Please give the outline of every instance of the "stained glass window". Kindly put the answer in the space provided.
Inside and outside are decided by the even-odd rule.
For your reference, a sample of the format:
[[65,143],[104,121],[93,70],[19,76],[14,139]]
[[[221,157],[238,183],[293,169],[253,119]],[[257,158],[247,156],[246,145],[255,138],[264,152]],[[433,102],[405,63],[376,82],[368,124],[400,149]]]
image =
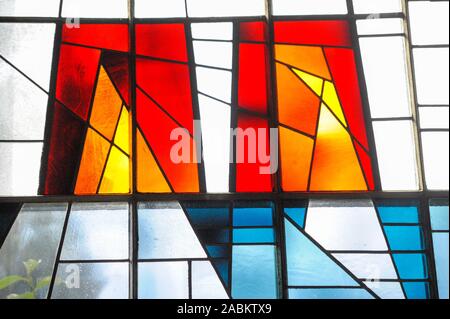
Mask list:
[[448,1],[350,0],[160,0],[5,0],[0,2],[0,298],[18,299],[448,299],[448,138],[449,134],[448,67]]

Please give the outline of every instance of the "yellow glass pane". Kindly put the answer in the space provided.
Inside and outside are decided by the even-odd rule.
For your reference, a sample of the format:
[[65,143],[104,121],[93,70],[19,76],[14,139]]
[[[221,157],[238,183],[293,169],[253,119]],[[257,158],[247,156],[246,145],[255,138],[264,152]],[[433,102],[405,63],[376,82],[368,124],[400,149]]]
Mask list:
[[90,119],[90,124],[103,135],[111,141],[112,140],[123,102],[103,67],[101,66],[98,81],[95,93],[95,96]]
[[323,96],[322,98],[324,103],[327,105],[334,114],[341,122],[346,127],[347,127],[347,123],[336,91],[334,84],[328,81],[325,81],[324,87]]
[[307,191],[308,185],[310,168],[313,149],[314,141],[310,138],[283,127],[279,127],[280,137],[281,159],[282,187],[284,191]]
[[77,195],[88,195],[97,194],[98,187],[103,170],[105,166],[106,159],[110,146],[109,142],[91,129],[89,129],[86,138],[76,184],[74,193]]
[[331,113],[325,105],[322,104],[319,122],[319,127],[314,155],[310,191],[364,191],[368,189],[350,136],[346,130]]
[[276,60],[283,62],[301,70],[309,72],[318,76],[326,79],[331,80],[331,77],[323,51],[321,47],[305,46],[283,45],[279,44],[275,46],[275,54]]
[[293,69],[294,72],[309,86],[311,90],[317,94],[319,96],[323,95],[322,94],[322,90],[324,82],[322,79],[315,76],[296,69]]
[[99,194],[124,194],[130,192],[130,187],[129,158],[117,148],[118,147],[113,146],[109,157],[101,184]]
[[129,155],[130,141],[130,136],[129,125],[130,119],[128,110],[124,107],[123,107],[119,121],[117,130],[114,141],[115,145],[122,149],[125,152]]
[[137,187],[139,192],[146,193],[170,193],[171,190],[155,159],[148,147],[143,137],[139,131],[137,133]]

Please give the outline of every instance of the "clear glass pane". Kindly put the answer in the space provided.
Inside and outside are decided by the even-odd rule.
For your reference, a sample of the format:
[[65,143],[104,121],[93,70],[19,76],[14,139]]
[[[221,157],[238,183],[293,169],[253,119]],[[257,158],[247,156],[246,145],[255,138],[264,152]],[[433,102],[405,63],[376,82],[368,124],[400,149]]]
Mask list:
[[304,15],[327,14],[347,14],[347,6],[345,0],[273,0],[273,15]]
[[12,16],[25,17],[29,16],[34,17],[57,17],[59,13],[59,5],[61,0],[38,0],[40,1],[32,0],[2,0],[0,4],[0,16]]
[[438,44],[449,44],[449,1],[408,1],[409,5],[409,11],[412,41],[415,45]]
[[420,127],[423,129],[449,129],[449,107],[419,107],[420,121]]
[[427,187],[431,190],[449,190],[449,132],[424,132],[422,135],[422,142],[426,180]]
[[187,0],[188,11],[189,17],[213,17],[236,16],[263,16],[265,13],[265,0],[247,0],[243,1],[239,0],[229,0],[225,1],[219,0]]
[[387,19],[372,19],[358,20],[356,21],[358,34],[361,35],[366,35],[387,34],[397,34],[404,33],[404,23],[402,19],[398,18],[389,18]]
[[398,12],[402,12],[402,7],[401,0],[353,0],[353,4],[355,13],[359,14],[372,13],[385,13]]
[[62,16],[72,18],[128,18],[128,0],[64,0],[63,5],[62,12]]
[[195,23],[191,24],[192,32],[192,37],[195,39],[202,39],[207,40],[205,39],[218,40],[226,40],[228,41],[233,39],[233,24],[228,22],[217,22],[215,23]]
[[160,18],[181,17],[185,17],[186,15],[185,0],[163,0],[165,1],[157,0],[135,0],[135,16],[138,18]]

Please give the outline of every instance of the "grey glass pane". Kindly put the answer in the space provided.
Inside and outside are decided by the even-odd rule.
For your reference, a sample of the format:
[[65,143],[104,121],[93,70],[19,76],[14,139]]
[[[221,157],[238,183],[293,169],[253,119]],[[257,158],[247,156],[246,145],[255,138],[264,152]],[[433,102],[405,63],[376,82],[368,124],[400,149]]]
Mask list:
[[77,203],[72,206],[70,214],[68,226],[64,242],[61,259],[65,260],[85,260],[128,259],[129,217],[128,203]]
[[139,299],[186,299],[189,297],[188,276],[188,266],[187,262],[157,262],[153,263],[143,263],[139,264]]
[[[40,279],[52,275],[56,256],[66,215],[67,208],[67,204],[24,204],[3,245],[0,250],[0,278],[13,275],[27,275],[23,263],[31,259],[36,261],[40,261],[40,263],[33,273],[34,279]],[[27,286],[22,283],[18,283],[0,291],[0,299],[5,298],[10,294],[21,294],[29,291]],[[37,291],[36,298],[45,298],[48,291],[48,285]]]
[[27,16],[40,17],[56,17],[58,16],[60,0],[0,0],[0,16],[18,16],[23,17]]
[[95,263],[89,264],[85,263],[83,264],[60,264],[57,273],[58,283],[54,287],[52,295],[52,299],[127,299],[129,295],[129,263]]

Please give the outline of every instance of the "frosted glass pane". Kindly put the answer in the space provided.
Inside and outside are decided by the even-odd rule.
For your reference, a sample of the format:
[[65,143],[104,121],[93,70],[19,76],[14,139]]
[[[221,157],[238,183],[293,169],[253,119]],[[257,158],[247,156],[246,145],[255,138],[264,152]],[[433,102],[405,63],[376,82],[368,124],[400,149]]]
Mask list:
[[228,40],[228,41],[233,39],[233,24],[228,22],[220,22],[216,23],[195,23],[191,24],[192,36],[195,39],[202,39],[223,40]]
[[139,263],[139,299],[188,299],[189,295],[188,276],[188,266],[187,262],[157,262],[153,263]]
[[422,142],[426,180],[427,187],[431,190],[449,190],[449,132],[426,132],[422,134]]
[[29,81],[5,62],[0,59],[0,140],[43,140],[44,134],[48,96],[35,85]]
[[378,296],[382,299],[405,299],[405,297],[400,283],[396,282],[383,282],[375,281],[373,282],[365,282],[365,285],[369,288]]
[[128,259],[128,236],[129,238],[128,227],[129,223],[128,219],[129,211],[127,203],[74,203],[72,207],[63,247],[61,259],[66,260],[100,260],[123,259]]
[[[27,275],[23,263],[31,259],[37,261],[41,261],[39,265],[33,273],[35,279],[47,277],[52,275],[56,256],[59,245],[68,205],[64,203],[62,204],[24,204],[5,241],[0,250],[0,278],[12,275]],[[20,294],[30,290],[24,283],[20,283],[0,291],[0,299],[3,299],[11,293]],[[38,290],[36,298],[46,298],[48,290],[48,286]]]
[[198,89],[200,93],[204,93],[227,103],[231,103],[231,99],[232,73],[229,71],[218,70],[201,67],[196,68],[197,77]]
[[64,0],[62,12],[62,16],[66,17],[75,18],[128,18],[128,0]]
[[442,105],[440,104],[449,105],[449,100],[449,48],[443,48],[441,49],[414,49],[413,52],[418,100],[418,102],[423,105],[435,104]]
[[[62,282],[54,287],[52,295],[52,299],[128,299],[129,291],[129,263],[98,263],[88,264],[84,263],[82,264],[60,264],[58,268],[57,276]],[[79,274],[79,282],[75,281],[73,276]]]
[[40,24],[16,23],[0,23],[0,55],[5,58],[17,68],[24,73],[44,89],[48,91],[49,87],[53,51],[55,24],[38,23]]
[[437,129],[441,128],[442,129],[449,129],[449,107],[423,107],[419,108],[420,118],[420,127],[423,129],[432,129],[436,128]]
[[358,278],[363,279],[370,279],[374,280],[381,279],[398,279],[390,254],[332,254],[338,260],[349,270]]
[[395,34],[404,33],[404,29],[403,20],[399,18],[391,18],[387,19],[373,19],[357,20],[356,25],[357,23],[357,30],[359,35],[365,35],[388,34]]
[[230,69],[232,68],[233,56],[233,47],[232,43],[228,42],[221,42],[199,41],[193,41],[195,60],[196,64],[216,67]]
[[353,4],[355,13],[359,14],[370,13],[385,13],[398,12],[402,12],[402,7],[401,0],[353,0]]
[[135,0],[135,16],[138,18],[158,18],[181,17],[185,17],[186,15],[185,0],[163,0],[165,1],[157,0]]
[[417,168],[415,139],[414,141],[412,122],[408,121],[384,121],[378,122],[374,121],[373,124],[382,185],[383,190],[387,191],[418,190],[419,186]]
[[0,196],[31,196],[37,194],[39,183],[39,176],[40,172],[43,143],[0,143]]
[[204,17],[235,16],[261,16],[265,15],[265,0],[229,0],[225,1],[221,0],[187,0],[188,10],[189,17]]
[[411,115],[408,85],[408,81],[405,54],[405,45],[403,37],[383,37],[381,38],[361,38],[360,43],[366,82],[368,91],[370,107],[372,118],[399,117],[406,117]]
[[184,212],[178,203],[174,202],[166,203],[140,203],[138,207],[139,215],[139,259],[145,259],[185,258],[206,258],[206,255]]
[[417,45],[428,44],[449,44],[449,2],[447,1],[434,2],[428,1],[409,1],[409,11],[411,31],[412,42]]
[[434,250],[437,274],[439,294],[439,299],[449,299],[449,233],[434,233],[433,236]]
[[39,17],[57,17],[59,13],[59,8],[60,0],[2,0],[0,3],[0,16],[4,16]]
[[212,265],[210,261],[193,261],[192,264],[192,299],[229,299],[224,287]]
[[273,0],[273,15],[303,15],[326,14],[347,14],[347,6],[345,0]]

